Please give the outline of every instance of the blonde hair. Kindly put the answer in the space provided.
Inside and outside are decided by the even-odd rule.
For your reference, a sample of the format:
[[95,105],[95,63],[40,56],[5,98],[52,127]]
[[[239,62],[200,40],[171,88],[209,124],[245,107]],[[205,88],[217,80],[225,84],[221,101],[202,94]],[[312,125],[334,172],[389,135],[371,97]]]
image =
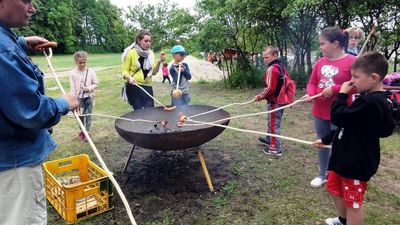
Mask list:
[[75,52],[73,56],[75,61],[76,63],[80,57],[81,58],[87,59],[88,53],[85,51],[78,51],[76,52]]
[[363,30],[357,27],[349,27],[351,28],[347,28],[346,30],[349,34],[349,36],[355,36],[360,38],[362,37],[364,32],[362,31]]
[[266,47],[265,47],[263,51],[263,52],[270,53],[272,55],[276,55],[278,58],[279,54],[279,49],[275,46],[271,45]]

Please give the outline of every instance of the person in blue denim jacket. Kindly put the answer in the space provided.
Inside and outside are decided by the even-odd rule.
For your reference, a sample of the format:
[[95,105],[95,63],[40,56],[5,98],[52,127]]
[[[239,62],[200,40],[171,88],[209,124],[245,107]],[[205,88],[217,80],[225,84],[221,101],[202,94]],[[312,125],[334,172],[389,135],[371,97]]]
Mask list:
[[51,98],[45,95],[43,79],[43,74],[36,65],[32,63],[27,54],[27,50],[36,48],[40,44],[48,43],[46,39],[37,36],[29,37],[18,37],[10,28],[20,28],[28,25],[29,16],[36,12],[30,0],[0,0],[0,89],[2,95],[0,99],[0,202],[0,225],[32,225],[42,225],[47,223],[46,204],[41,164],[56,146],[47,129],[59,123],[61,117],[77,107],[78,103],[75,97],[71,95],[67,95],[60,98]]

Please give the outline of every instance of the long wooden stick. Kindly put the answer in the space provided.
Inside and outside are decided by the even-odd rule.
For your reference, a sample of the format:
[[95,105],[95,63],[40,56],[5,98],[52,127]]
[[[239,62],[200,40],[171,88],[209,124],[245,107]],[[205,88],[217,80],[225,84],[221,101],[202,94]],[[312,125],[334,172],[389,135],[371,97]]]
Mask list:
[[[246,117],[255,116],[264,114],[268,114],[284,109],[295,105],[299,103],[304,102],[304,100],[300,99],[299,99],[290,104],[277,108],[273,110],[260,112],[256,113],[246,114],[230,117],[210,122],[211,123],[219,123],[228,120]],[[322,92],[320,93],[310,97],[310,99],[314,99],[318,97],[321,97],[323,93]],[[251,102],[252,101],[243,103],[242,104],[247,104]],[[194,117],[194,116],[190,116],[189,119]],[[232,103],[235,104],[240,104],[242,103]],[[216,111],[217,109],[215,110],[210,110],[212,111]],[[223,108],[222,106],[221,108]],[[207,111],[206,113],[208,113]],[[194,115],[196,116],[198,115]]]
[[[269,136],[283,139],[300,143],[309,145],[313,145],[313,142],[301,140],[302,139],[293,138],[281,135],[274,134],[263,132],[256,131],[244,129],[237,128],[220,124],[206,122],[191,120],[192,119],[188,119],[186,120],[195,123],[197,123],[207,125],[220,127],[228,129],[230,129],[247,133],[257,134]],[[331,148],[331,146],[327,145],[325,145],[324,148]],[[184,126],[189,126],[192,124],[184,124]]]
[[374,23],[370,32],[367,37],[367,38],[364,43],[358,55],[361,55],[364,51],[366,47],[367,43],[368,43],[372,36],[376,31],[377,29],[377,27]]
[[[132,225],[136,225],[136,222],[133,216],[128,202],[123,192],[118,183],[113,176],[112,173],[108,168],[102,158],[93,141],[89,135],[85,127],[82,122],[79,118],[78,114],[74,111],[72,112],[89,143],[93,150],[102,167],[113,184],[117,191],[127,211],[127,213]],[[50,47],[49,50],[49,54],[48,56],[44,50],[44,53],[45,57],[52,73],[63,95],[67,94],[66,93],[59,79],[57,74],[56,74],[51,62],[52,53],[52,49]]]

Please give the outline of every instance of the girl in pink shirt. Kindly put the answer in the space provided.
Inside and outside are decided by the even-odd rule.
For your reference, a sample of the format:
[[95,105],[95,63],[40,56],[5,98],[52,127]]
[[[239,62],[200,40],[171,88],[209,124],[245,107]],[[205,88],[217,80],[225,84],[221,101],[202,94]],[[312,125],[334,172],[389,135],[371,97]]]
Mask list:
[[[320,34],[319,39],[320,49],[323,55],[314,65],[307,87],[307,94],[302,98],[307,101],[311,101],[309,96],[313,96],[322,92],[322,96],[312,100],[312,114],[314,117],[316,131],[318,138],[322,138],[334,128],[330,121],[330,110],[336,94],[338,93],[342,84],[343,83],[351,79],[351,72],[350,68],[352,63],[355,59],[355,56],[347,54],[346,53],[348,42],[348,33],[336,27],[326,27]],[[319,162],[319,175],[311,181],[310,185],[315,188],[319,187],[326,182],[326,178],[327,170],[331,149],[326,148],[318,150]]]
[[168,80],[171,85],[171,81],[169,77],[169,72],[168,63],[163,63],[162,71],[163,79],[162,83],[164,83],[166,79],[167,80]]

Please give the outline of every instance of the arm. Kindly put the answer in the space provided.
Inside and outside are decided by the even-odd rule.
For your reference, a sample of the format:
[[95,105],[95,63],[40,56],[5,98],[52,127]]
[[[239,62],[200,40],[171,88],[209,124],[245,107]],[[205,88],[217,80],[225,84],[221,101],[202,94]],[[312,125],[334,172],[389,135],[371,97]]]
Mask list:
[[73,71],[71,71],[70,74],[69,78],[70,82],[70,94],[75,96],[76,97],[77,97],[76,94],[77,93],[75,85],[75,80]]
[[169,72],[173,80],[173,82],[175,82],[176,84],[177,80],[177,73],[174,67],[173,66],[172,64],[169,69]]
[[181,75],[182,75],[188,80],[190,80],[192,76],[188,65],[187,63],[183,63],[182,66],[183,64],[184,69],[181,73]]
[[98,86],[99,83],[96,75],[95,71],[91,70],[91,85],[89,87],[89,92],[93,92]]
[[331,110],[331,122],[337,126],[343,127],[347,125],[353,124],[354,125],[358,124],[358,122],[360,118],[364,118],[365,115],[368,115],[367,103],[361,98],[356,99],[350,106],[347,105],[347,101],[348,95],[344,93],[339,93],[337,97],[337,99],[333,104]]
[[265,99],[269,100],[272,96],[274,96],[277,86],[280,73],[278,69],[274,66],[268,68],[265,73],[266,73],[265,80],[266,84],[266,88],[258,95],[254,98],[258,101]]
[[128,80],[130,75],[131,76],[134,74],[130,74],[130,69],[132,62],[133,58],[133,54],[129,51],[121,67],[121,71],[124,79]]
[[332,143],[334,137],[336,132],[336,128],[335,130],[331,130],[328,134],[321,138],[321,140],[324,145],[328,145]]
[[160,56],[155,66],[154,67],[152,74],[153,76],[157,74],[159,70],[161,63],[165,61],[165,54],[166,53],[162,52],[161,51]]
[[314,66],[308,82],[307,85],[306,89],[306,93],[310,96],[314,96],[314,95],[319,93],[317,93],[318,77],[317,73],[318,61]]
[[41,93],[39,89],[40,85],[33,75],[26,72],[32,69],[14,52],[5,52],[0,55],[0,60],[2,63],[0,67],[0,90],[2,90],[2,96],[0,99],[0,110],[4,115],[8,119],[19,126],[27,128],[48,128],[58,123],[63,115],[67,114],[70,108],[69,102],[64,98],[51,98]]

